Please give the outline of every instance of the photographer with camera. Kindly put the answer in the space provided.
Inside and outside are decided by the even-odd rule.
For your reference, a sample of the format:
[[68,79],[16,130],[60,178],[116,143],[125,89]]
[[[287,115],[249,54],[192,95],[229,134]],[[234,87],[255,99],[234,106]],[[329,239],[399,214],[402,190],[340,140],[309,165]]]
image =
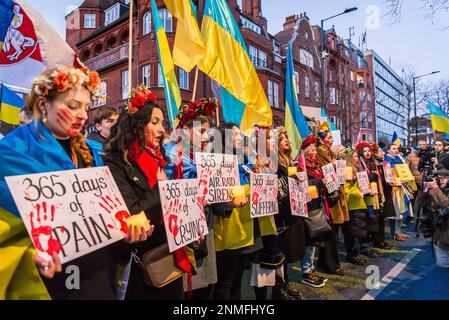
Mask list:
[[435,150],[435,156],[431,158],[431,160],[434,164],[437,170],[443,169],[443,168],[449,170],[449,155],[445,150],[446,145],[447,147],[447,143],[445,140],[439,139],[437,140],[436,140],[434,144]]
[[434,249],[435,249],[437,266],[444,268],[449,268],[449,190],[448,186],[449,174],[449,170],[443,169],[436,172],[434,176],[426,177],[423,190],[420,193],[417,200],[425,211],[422,213],[422,229],[425,237],[429,237],[432,236]]
[[415,179],[415,182],[420,190],[422,186],[423,174],[421,167],[425,167],[425,162],[431,163],[432,154],[430,149],[428,149],[427,142],[422,139],[418,141],[418,150],[409,154],[405,162],[409,167]]

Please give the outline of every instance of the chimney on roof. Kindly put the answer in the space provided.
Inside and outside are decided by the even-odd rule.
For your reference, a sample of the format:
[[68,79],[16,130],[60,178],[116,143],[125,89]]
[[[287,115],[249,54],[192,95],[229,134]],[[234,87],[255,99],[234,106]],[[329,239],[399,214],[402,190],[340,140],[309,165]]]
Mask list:
[[262,0],[242,0],[242,13],[250,18],[259,25],[266,30],[267,28],[267,21],[265,17],[263,17],[262,12]]
[[283,25],[284,29],[284,30],[288,30],[293,28],[295,25],[297,20],[303,17],[302,13],[299,15],[295,15],[287,16]]

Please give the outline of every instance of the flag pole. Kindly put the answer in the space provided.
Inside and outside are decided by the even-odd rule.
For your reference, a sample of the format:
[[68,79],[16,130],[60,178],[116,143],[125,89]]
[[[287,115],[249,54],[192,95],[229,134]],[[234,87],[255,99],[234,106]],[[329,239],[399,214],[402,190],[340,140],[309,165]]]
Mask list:
[[133,18],[134,4],[134,0],[130,0],[129,17],[129,47],[128,68],[128,72],[129,90],[131,93],[132,83],[132,67],[133,47]]
[[196,70],[195,74],[194,85],[192,97],[192,101],[194,101],[196,97],[197,85],[199,73],[199,70],[197,66],[196,65]]

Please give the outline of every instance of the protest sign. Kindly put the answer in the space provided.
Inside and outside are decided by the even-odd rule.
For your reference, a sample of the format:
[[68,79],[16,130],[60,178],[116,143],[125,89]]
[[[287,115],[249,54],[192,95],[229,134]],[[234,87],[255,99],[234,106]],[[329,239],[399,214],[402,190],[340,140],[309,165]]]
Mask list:
[[333,130],[335,131],[331,131],[333,138],[333,146],[338,146],[342,145],[341,140],[341,131],[339,130]]
[[301,193],[301,188],[297,180],[293,178],[288,178],[290,198],[291,212],[294,216],[308,217],[307,204],[304,198],[304,195],[302,191]]
[[391,164],[387,162],[383,162],[383,167],[384,171],[385,181],[388,183],[394,183],[394,178],[393,173],[391,168]]
[[278,202],[277,198],[278,190],[278,180],[277,175],[269,174],[251,174],[251,179],[250,183],[251,187],[251,207],[250,212],[252,218],[255,218],[277,214],[279,213]]
[[369,180],[368,175],[366,171],[361,171],[363,172],[357,172],[357,178],[358,184],[362,194],[364,195],[372,193],[371,192],[371,186]]
[[403,182],[414,182],[415,180],[413,175],[410,170],[409,166],[406,164],[397,164],[394,169],[395,169],[398,176],[401,180]]
[[6,177],[6,181],[28,232],[39,255],[46,260],[51,260],[52,253],[57,253],[63,264],[124,238],[128,231],[126,220],[129,216],[128,210],[108,167],[93,168]]
[[232,198],[232,190],[234,186],[239,186],[240,182],[237,155],[200,153],[195,153],[195,158],[197,169],[197,175],[200,182],[201,193],[205,194],[207,202],[211,204],[216,203],[229,202]]
[[328,192],[331,193],[339,189],[340,187],[340,183],[339,185],[338,180],[333,164],[331,163],[328,164],[322,167],[323,172],[324,176],[324,181],[326,185]]
[[336,163],[336,168],[337,180],[340,185],[345,184],[346,182],[346,171],[345,173],[346,167],[346,161],[344,160],[337,160]]
[[300,191],[303,195],[303,198],[306,203],[310,202],[312,199],[309,192],[309,184],[307,174],[306,172],[298,172],[297,177],[298,175]]
[[199,239],[200,235],[208,235],[208,230],[207,221],[205,215],[203,203],[204,195],[200,194],[199,179],[183,179],[181,180],[159,181],[159,188],[165,228],[170,252],[172,252],[193,242]]

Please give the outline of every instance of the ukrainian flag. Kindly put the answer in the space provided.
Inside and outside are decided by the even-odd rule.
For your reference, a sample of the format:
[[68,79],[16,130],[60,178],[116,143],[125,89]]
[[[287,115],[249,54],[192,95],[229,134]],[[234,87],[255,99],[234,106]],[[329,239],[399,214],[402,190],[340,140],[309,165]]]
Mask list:
[[396,131],[394,131],[393,136],[391,142],[393,144],[397,145],[399,148],[401,144],[401,141],[399,137],[398,136]]
[[11,0],[0,0],[0,52],[2,49],[3,45],[6,35],[8,29],[14,16],[13,9],[13,1]]
[[20,109],[25,106],[24,100],[12,91],[8,89],[5,85],[1,85],[0,108],[0,121],[2,121],[14,125],[20,125],[19,119],[19,115]]
[[268,127],[272,126],[272,111],[255,69],[248,55],[245,43],[229,6],[225,0],[206,0],[201,31],[203,42],[205,46],[205,54],[198,64],[199,69],[215,81],[225,89],[226,96],[223,100],[223,113],[226,121],[230,121],[230,117],[243,131],[253,129],[256,124],[260,126]]
[[291,144],[292,156],[294,159],[299,155],[300,147],[302,140],[311,133],[303,114],[300,108],[298,100],[298,94],[296,91],[296,80],[294,74],[294,67],[291,49],[291,43],[289,43],[287,50],[287,65],[285,85],[285,127]]
[[179,108],[182,102],[181,95],[175,72],[173,59],[169,47],[166,35],[159,14],[158,8],[154,0],[151,1],[152,7],[152,12],[156,39],[158,51],[159,63],[162,71],[162,75],[164,83],[164,89],[167,107],[167,109],[170,125],[175,129],[177,124],[176,117],[179,111]]
[[164,0],[167,8],[177,20],[176,36],[173,48],[173,59],[175,64],[181,67],[188,72],[192,70],[204,56],[205,50],[198,24],[196,18],[196,8],[191,0]]
[[443,132],[448,134],[449,132],[449,116],[443,112],[440,108],[431,102],[429,100],[428,104],[430,116],[430,119],[432,123],[432,127],[434,131]]

